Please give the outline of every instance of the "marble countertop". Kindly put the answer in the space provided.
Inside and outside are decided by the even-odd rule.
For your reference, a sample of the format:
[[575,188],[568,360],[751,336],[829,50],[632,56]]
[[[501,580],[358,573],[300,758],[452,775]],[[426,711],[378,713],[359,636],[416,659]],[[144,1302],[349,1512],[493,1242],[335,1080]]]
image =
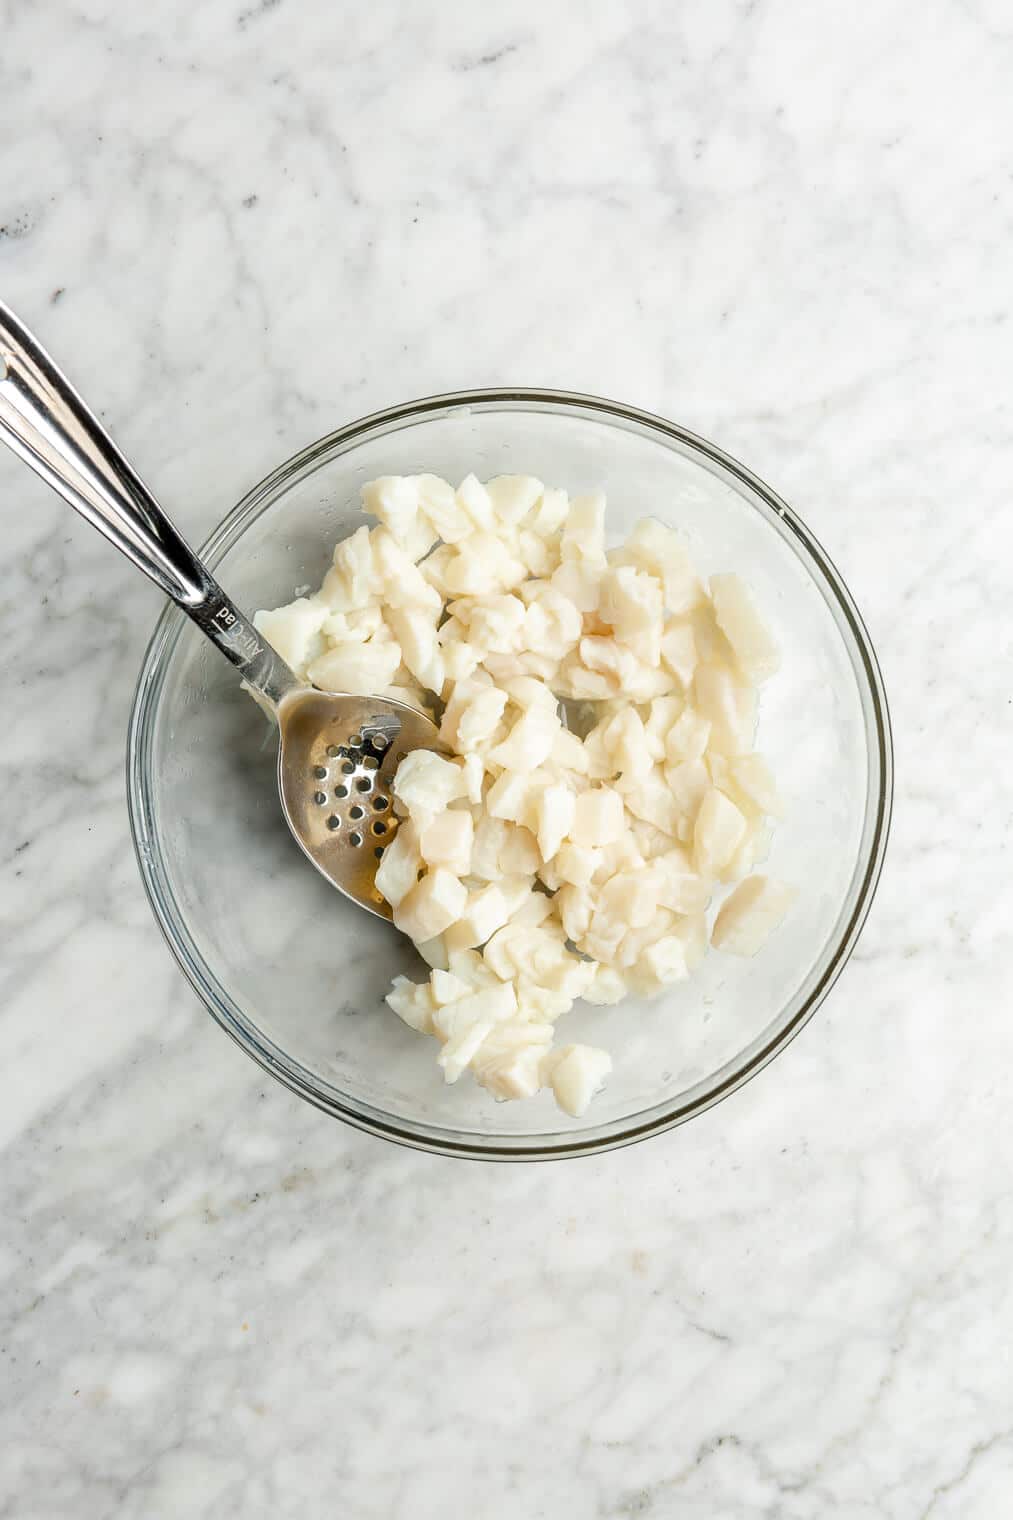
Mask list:
[[[1013,1509],[1013,1198],[1007,1136],[1013,1064],[1011,526],[1013,18],[1001,0],[887,0],[877,7],[693,0],[689,4],[313,5],[286,0],[7,3],[0,63],[0,292],[64,362],[187,532],[199,540],[243,491],[296,448],[343,421],[399,399],[474,384],[556,385],[615,396],[676,418],[750,464],[800,510],[846,575],[876,640],[892,702],[899,765],[894,835],[880,893],[853,964],[803,1036],[746,1089],[682,1130],[588,1163],[488,1168],[407,1152],[337,1125],[271,1082],[224,1037],[181,981],[143,902],[128,837],[121,752],[133,681],[160,598],[4,451],[0,466],[3,675],[0,1063],[0,1517],[22,1520],[349,1516],[359,1520],[423,1520],[439,1515],[757,1520],[991,1520]],[[47,764],[40,708],[62,713],[61,742]]]

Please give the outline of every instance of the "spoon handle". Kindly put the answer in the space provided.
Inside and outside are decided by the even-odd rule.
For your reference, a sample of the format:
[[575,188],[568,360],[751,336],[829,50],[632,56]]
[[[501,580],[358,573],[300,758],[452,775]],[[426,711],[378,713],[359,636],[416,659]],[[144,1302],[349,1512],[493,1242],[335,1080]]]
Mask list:
[[153,496],[51,358],[8,308],[0,301],[0,439],[162,589],[241,672],[246,681],[275,705],[298,683],[292,671],[236,607],[157,504]]

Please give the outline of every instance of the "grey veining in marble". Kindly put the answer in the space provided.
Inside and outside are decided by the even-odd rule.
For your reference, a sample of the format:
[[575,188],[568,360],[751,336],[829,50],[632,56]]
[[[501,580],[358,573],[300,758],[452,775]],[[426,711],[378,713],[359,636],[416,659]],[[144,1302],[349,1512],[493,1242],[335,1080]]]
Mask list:
[[[0,291],[64,361],[187,532],[200,539],[244,490],[295,448],[343,421],[398,399],[469,384],[555,384],[619,397],[678,418],[752,465],[800,509],[853,586],[880,652],[893,704],[900,776],[893,843],[878,901],[850,970],[806,1032],[757,1081],[692,1125],[644,1146],[578,1165],[488,1168],[414,1155],[337,1126],[272,1083],[225,1039],[182,984],[143,903],[128,839],[121,752],[134,675],[159,602],[154,592],[6,454],[0,459],[2,689],[0,1055],[0,1515],[6,1520],[299,1517],[417,1520],[439,1515],[672,1520],[993,1520],[1013,1509],[1013,1206],[1008,1120],[1013,1072],[1011,498],[1013,12],[1000,0],[895,0],[836,8],[781,0],[483,5],[197,0],[1,0]],[[40,768],[36,700],[59,693],[66,741],[56,764]]]

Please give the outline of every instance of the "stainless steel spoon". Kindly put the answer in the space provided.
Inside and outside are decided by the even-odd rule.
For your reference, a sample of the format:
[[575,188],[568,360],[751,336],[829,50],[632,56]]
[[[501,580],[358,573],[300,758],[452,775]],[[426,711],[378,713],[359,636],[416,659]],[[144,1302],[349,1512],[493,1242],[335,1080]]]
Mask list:
[[279,732],[278,784],[283,813],[297,843],[322,874],[350,899],[382,918],[393,916],[374,883],[378,861],[398,828],[389,790],[398,761],[411,749],[440,747],[437,729],[429,719],[404,704],[387,698],[323,692],[305,686],[235,605],[158,506],[155,499],[59,369],[19,320],[0,302],[0,438],[165,592],[239,671],[277,717]]

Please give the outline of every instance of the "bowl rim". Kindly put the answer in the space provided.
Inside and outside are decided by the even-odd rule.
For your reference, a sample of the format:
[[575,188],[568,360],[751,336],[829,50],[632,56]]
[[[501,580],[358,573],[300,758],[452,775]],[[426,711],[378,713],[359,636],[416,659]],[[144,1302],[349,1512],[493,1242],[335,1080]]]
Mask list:
[[345,449],[375,429],[424,418],[428,414],[471,407],[493,410],[498,406],[564,407],[582,414],[633,425],[695,451],[758,495],[802,548],[801,560],[811,572],[814,563],[852,637],[874,722],[872,732],[879,782],[876,798],[867,800],[863,870],[850,914],[838,928],[837,939],[823,972],[790,1020],[740,1064],[693,1098],[651,1111],[651,1118],[614,1121],[614,1134],[541,1135],[529,1143],[507,1144],[462,1131],[461,1138],[436,1126],[416,1130],[411,1123],[330,1099],[304,1077],[304,1068],[280,1059],[254,1039],[228,995],[194,948],[170,891],[164,890],[158,837],[148,806],[144,767],[153,727],[151,720],[185,616],[171,601],[163,608],[144,653],[129,719],[126,753],[128,815],[138,867],[153,915],[171,952],[198,997],[217,1022],[262,1068],[310,1104],[368,1133],[418,1150],[467,1159],[521,1162],[575,1158],[620,1148],[682,1125],[740,1089],[789,1045],[822,1004],[850,957],[870,911],[881,874],[889,834],[893,799],[893,745],[888,703],[878,660],[865,624],[839,571],[801,518],[760,477],[716,445],[664,417],[607,398],[557,389],[512,386],[481,388],[439,394],[400,403],[349,422],[305,446],[257,483],[220,521],[202,545],[200,554],[213,567],[281,487],[340,445]]

